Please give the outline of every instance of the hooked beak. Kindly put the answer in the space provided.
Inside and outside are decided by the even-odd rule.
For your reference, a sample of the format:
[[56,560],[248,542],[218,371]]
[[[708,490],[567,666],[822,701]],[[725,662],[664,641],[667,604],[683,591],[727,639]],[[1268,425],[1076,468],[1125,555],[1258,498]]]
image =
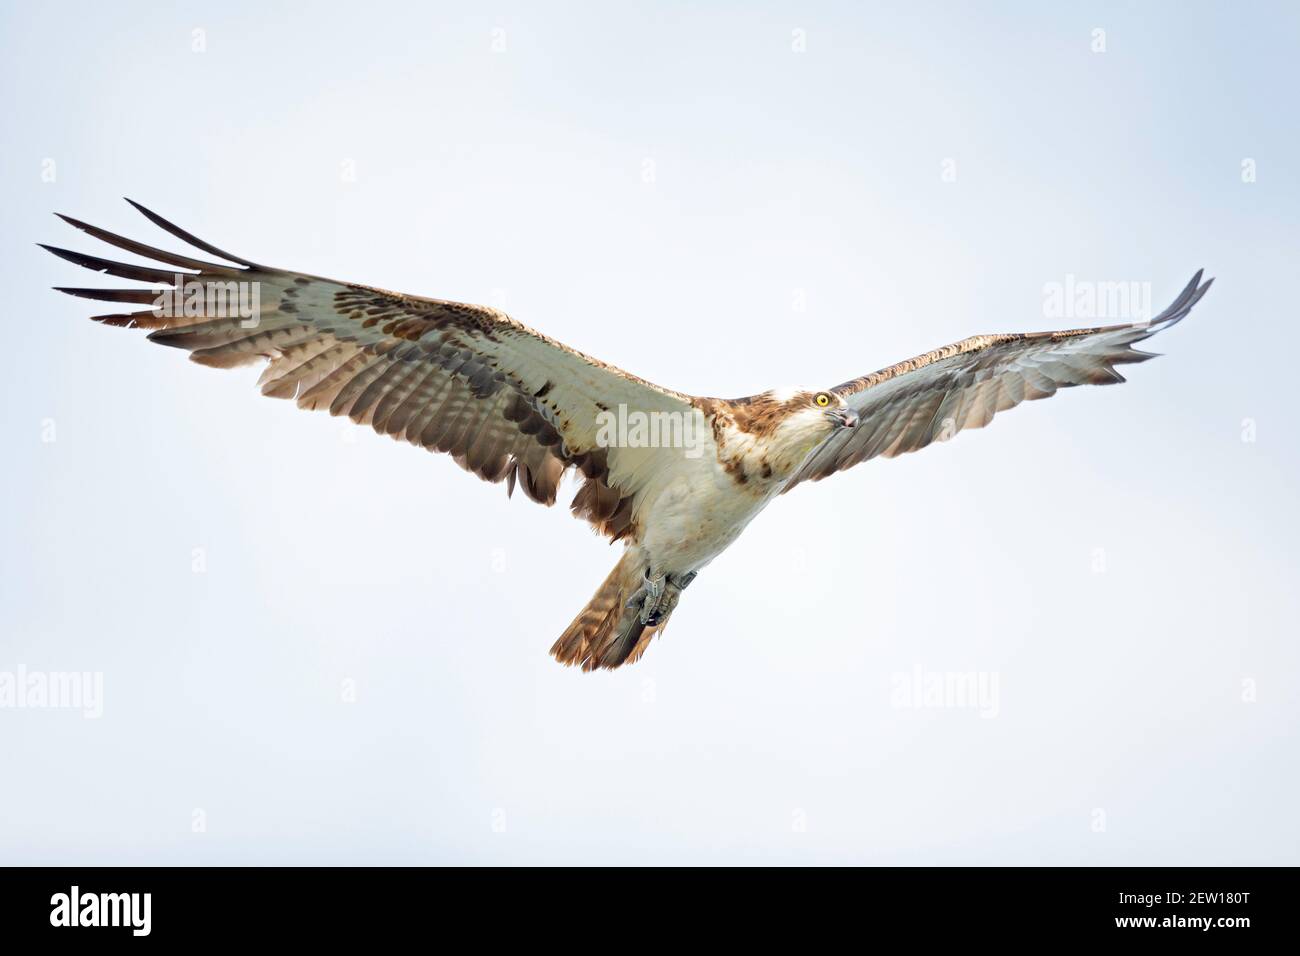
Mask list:
[[859,421],[859,417],[856,412],[851,409],[846,408],[844,409],[835,409],[826,413],[839,427],[852,428],[858,425]]

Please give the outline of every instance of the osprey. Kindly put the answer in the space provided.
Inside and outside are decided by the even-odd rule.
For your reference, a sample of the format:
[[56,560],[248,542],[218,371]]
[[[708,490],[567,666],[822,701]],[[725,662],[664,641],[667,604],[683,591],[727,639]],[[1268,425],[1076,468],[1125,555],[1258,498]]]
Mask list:
[[349,418],[376,431],[451,456],[464,470],[549,506],[555,503],[561,478],[570,471],[581,479],[570,510],[612,541],[624,541],[624,553],[595,595],[550,649],[556,660],[585,669],[614,668],[639,658],[654,635],[662,631],[689,583],[779,494],[878,456],[889,458],[989,423],[997,413],[1069,386],[1123,382],[1115,367],[1155,357],[1132,346],[1184,318],[1212,284],[1198,272],[1169,308],[1150,321],[1096,328],[974,336],[831,388],[775,390],[736,400],[697,397],[662,388],[559,343],[490,307],[407,295],[260,265],[217,249],[134,202],[135,209],[173,236],[225,262],[211,262],[145,245],[65,216],[65,222],[111,245],[173,268],[132,265],[44,245],[51,253],[92,270],[153,285],[147,289],[59,288],[73,296],[153,308],[92,317],[105,325],[150,329],[149,340],[188,350],[193,361],[222,369],[266,361],[259,383],[263,394]]

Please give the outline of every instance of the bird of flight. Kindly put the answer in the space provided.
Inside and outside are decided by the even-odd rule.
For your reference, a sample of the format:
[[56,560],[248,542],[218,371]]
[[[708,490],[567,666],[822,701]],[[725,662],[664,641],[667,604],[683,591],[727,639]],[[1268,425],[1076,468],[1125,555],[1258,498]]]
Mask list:
[[624,554],[594,596],[550,649],[557,661],[590,670],[635,662],[666,624],[687,585],[779,494],[878,456],[889,458],[989,423],[997,413],[1069,386],[1123,382],[1115,367],[1154,357],[1132,346],[1184,318],[1212,284],[1199,270],[1167,310],[1149,321],[1088,329],[975,336],[830,388],[774,390],[735,400],[695,397],[660,387],[561,344],[490,307],[415,296],[268,267],[230,255],[132,202],[147,218],[173,236],[224,262],[210,262],[144,245],[68,217],[62,219],[93,237],[171,269],[123,263],[45,245],[51,253],[94,271],[151,284],[149,289],[59,288],[70,295],[118,303],[151,304],[154,308],[92,317],[107,325],[150,329],[150,341],[186,349],[199,364],[223,368],[266,362],[259,384],[263,394],[349,418],[376,431],[451,456],[464,470],[549,506],[555,503],[561,478],[572,470],[582,481],[570,509],[613,541],[624,541]]

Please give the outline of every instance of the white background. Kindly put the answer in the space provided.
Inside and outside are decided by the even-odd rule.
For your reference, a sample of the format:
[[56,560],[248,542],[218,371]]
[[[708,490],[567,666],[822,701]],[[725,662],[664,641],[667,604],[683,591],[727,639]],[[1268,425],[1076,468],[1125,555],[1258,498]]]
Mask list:
[[[1290,4],[881,4],[323,4],[299,11],[255,3],[148,5],[76,3],[1,13],[4,335],[0,669],[102,671],[103,718],[66,710],[0,710],[0,861],[27,863],[739,862],[1205,864],[1298,862],[1296,380],[1300,140],[1294,114],[1300,18]],[[49,286],[111,284],[43,253],[36,240],[117,256],[49,215],[58,210],[155,244],[177,245],[122,202],[124,194],[246,258],[389,288],[497,305],[559,339],[668,387],[730,397],[790,382],[831,385],[970,334],[1086,324],[1043,315],[1047,282],[1148,281],[1159,310],[1201,265],[1219,281],[1189,320],[1150,344],[1168,357],[1133,369],[1122,388],[1071,390],[911,457],[871,463],[782,498],[695,582],[666,632],[636,667],[591,676],[557,666],[545,653],[618,557],[582,523],[470,478],[450,461],[256,393],[254,369],[218,373],[85,317],[115,308],[49,292]],[[997,674],[997,713],[895,707],[895,675],[916,668]]]

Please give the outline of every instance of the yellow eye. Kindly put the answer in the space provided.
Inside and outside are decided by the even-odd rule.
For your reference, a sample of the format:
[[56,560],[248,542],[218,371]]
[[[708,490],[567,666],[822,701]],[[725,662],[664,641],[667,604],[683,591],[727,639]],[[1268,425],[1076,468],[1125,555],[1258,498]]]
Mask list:
[[814,399],[815,403],[818,407],[828,407],[831,403],[831,397],[826,393],[818,393]]

